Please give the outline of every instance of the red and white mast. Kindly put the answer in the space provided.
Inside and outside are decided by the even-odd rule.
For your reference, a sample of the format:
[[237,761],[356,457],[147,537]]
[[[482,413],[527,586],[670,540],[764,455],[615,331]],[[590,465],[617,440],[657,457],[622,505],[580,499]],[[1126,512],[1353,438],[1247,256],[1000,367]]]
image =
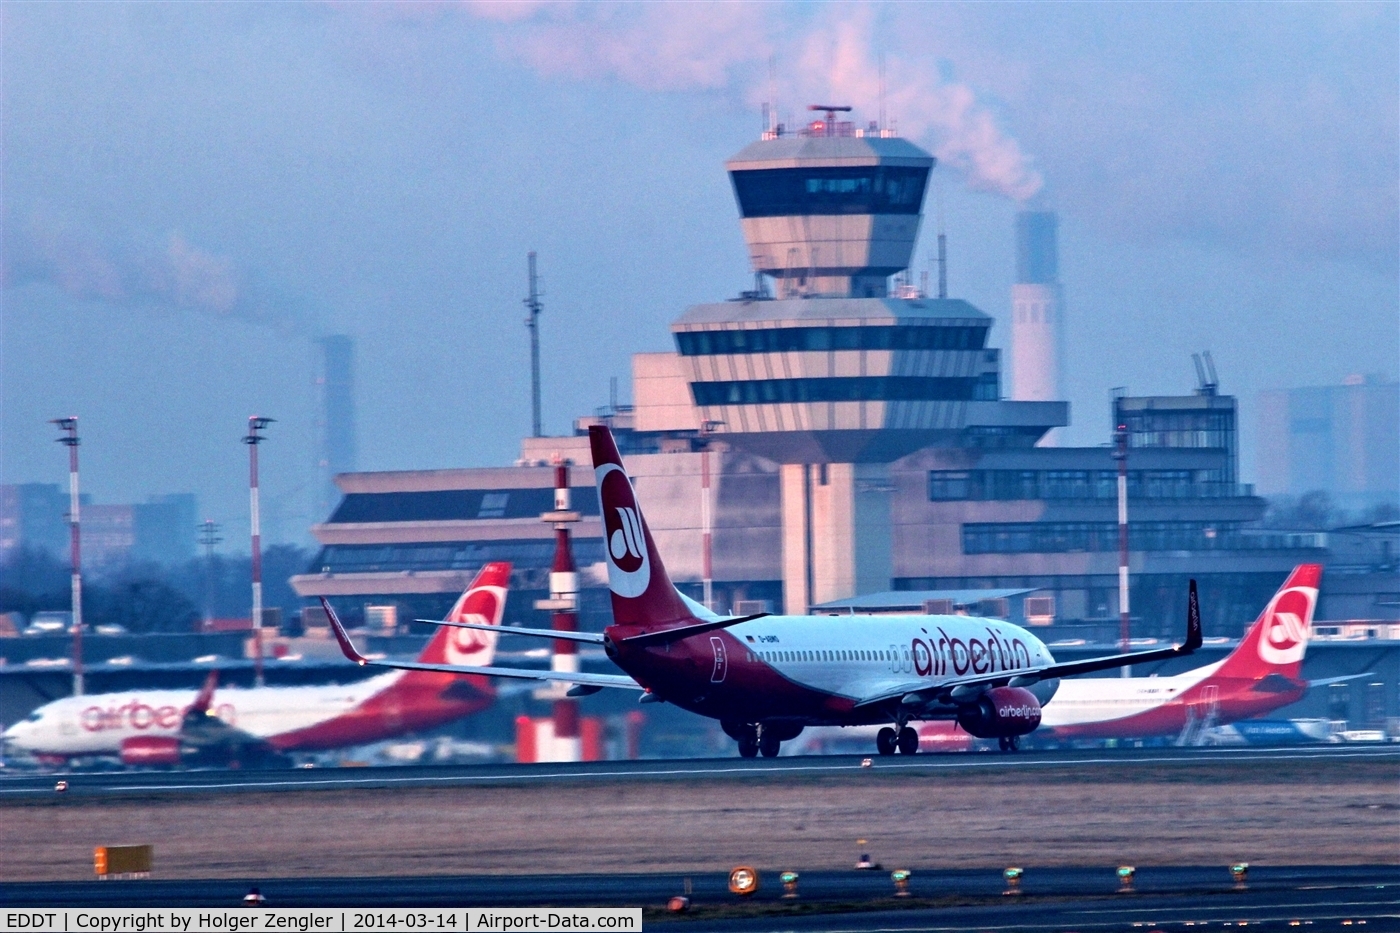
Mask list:
[[249,446],[250,466],[250,493],[252,568],[252,619],[254,639],[255,686],[264,687],[262,622],[263,624],[259,500],[258,445],[266,439],[260,434],[274,419],[250,415],[248,420],[249,430],[243,441]]
[[[554,469],[554,511],[543,514],[542,519],[554,524],[556,548],[550,574],[550,599],[536,602],[536,609],[549,609],[552,613],[552,628],[557,631],[578,632],[577,614],[578,578],[571,550],[570,524],[580,520],[579,514],[571,509],[568,461],[556,458]],[[559,684],[553,692],[553,726],[554,738],[552,754],[540,756],[540,760],[573,762],[583,760],[578,703],[561,692],[563,685]],[[577,642],[560,639],[554,641],[551,669],[557,672],[577,673],[579,669]]]
[[80,538],[79,470],[78,449],[80,442],[77,431],[77,416],[51,420],[65,434],[57,440],[69,448],[70,480],[70,508],[69,513],[70,535],[72,625],[73,641],[73,692],[77,697],[84,694],[84,677],[82,647],[82,635],[83,631]]

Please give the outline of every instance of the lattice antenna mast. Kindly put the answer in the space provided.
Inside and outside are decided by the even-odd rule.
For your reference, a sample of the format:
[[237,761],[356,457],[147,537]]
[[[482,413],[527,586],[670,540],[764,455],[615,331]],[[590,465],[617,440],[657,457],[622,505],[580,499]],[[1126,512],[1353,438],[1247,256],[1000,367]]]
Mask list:
[[532,437],[542,437],[541,398],[541,378],[539,348],[539,317],[542,311],[542,305],[539,299],[541,294],[538,288],[535,251],[529,251],[528,256],[528,296],[524,301],[529,315],[525,323],[530,333],[531,351],[532,425]]

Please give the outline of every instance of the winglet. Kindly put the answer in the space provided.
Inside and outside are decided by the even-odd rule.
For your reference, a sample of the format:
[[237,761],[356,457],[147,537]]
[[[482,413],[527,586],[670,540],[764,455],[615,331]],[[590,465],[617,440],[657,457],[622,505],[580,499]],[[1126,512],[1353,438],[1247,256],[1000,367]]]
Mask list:
[[212,703],[213,696],[217,687],[218,679],[218,670],[211,670],[188,712],[199,714],[207,713]]
[[1183,653],[1193,652],[1201,647],[1203,643],[1203,638],[1196,579],[1190,579],[1189,584],[1187,630],[1187,638],[1182,648]]
[[359,653],[351,641],[345,629],[325,597],[321,597],[320,601],[326,614],[334,635],[344,655],[350,660],[362,666],[368,664],[368,659]]

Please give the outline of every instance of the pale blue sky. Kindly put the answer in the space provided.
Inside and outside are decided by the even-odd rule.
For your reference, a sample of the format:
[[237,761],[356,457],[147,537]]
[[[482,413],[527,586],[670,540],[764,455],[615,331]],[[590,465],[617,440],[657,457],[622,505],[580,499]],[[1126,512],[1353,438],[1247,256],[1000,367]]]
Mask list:
[[191,490],[235,542],[246,528],[244,421],[253,412],[278,418],[263,449],[269,538],[301,541],[317,519],[313,337],[341,331],[358,339],[361,468],[388,470],[510,463],[529,424],[527,341],[522,322],[526,251],[537,249],[544,281],[545,427],[554,433],[607,399],[609,376],[628,376],[630,353],[668,347],[667,324],[689,304],[734,296],[751,280],[722,161],[756,137],[772,59],[780,114],[788,118],[819,96],[854,105],[861,120],[877,116],[880,56],[886,61],[888,113],[902,132],[941,156],[952,292],[1004,320],[1013,271],[1012,222],[1019,200],[1060,210],[1074,444],[1105,440],[1109,388],[1180,393],[1193,384],[1190,351],[1211,348],[1226,391],[1241,395],[1247,452],[1257,390],[1336,382],[1356,371],[1396,378],[1400,362],[1397,213],[1400,28],[1396,4],[1028,4],[4,3],[3,34],[3,407],[0,411],[0,482],[64,481],[65,460],[46,418],[75,413],[83,420],[84,488],[105,503]]

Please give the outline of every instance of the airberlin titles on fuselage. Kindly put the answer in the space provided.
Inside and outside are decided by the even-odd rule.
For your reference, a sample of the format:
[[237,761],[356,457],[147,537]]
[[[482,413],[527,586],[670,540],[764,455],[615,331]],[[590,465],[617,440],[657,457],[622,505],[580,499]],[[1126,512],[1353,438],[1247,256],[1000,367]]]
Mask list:
[[[132,729],[142,731],[153,729],[172,731],[178,730],[185,716],[191,708],[191,704],[178,705],[157,701],[158,705],[147,702],[138,697],[121,704],[110,703],[105,707],[98,705],[89,705],[79,713],[79,724],[85,731],[92,732]],[[228,725],[237,725],[237,714],[235,705],[225,702],[213,706],[210,712]]]

